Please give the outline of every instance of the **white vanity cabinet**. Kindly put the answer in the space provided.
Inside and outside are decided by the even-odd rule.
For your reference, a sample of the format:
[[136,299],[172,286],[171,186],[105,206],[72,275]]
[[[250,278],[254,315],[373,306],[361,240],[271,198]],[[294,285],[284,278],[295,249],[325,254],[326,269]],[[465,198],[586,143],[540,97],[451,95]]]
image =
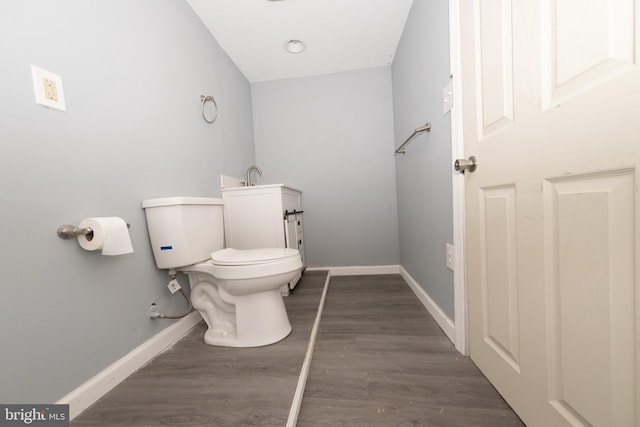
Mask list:
[[[301,191],[286,186],[282,184],[264,185],[248,187],[235,187],[222,189],[222,196],[224,204],[225,246],[238,249],[245,249],[279,247],[289,247],[299,250],[303,262],[305,266],[302,218]],[[301,274],[289,283],[290,289],[294,288],[301,276]],[[283,290],[282,294],[287,294],[289,289]]]

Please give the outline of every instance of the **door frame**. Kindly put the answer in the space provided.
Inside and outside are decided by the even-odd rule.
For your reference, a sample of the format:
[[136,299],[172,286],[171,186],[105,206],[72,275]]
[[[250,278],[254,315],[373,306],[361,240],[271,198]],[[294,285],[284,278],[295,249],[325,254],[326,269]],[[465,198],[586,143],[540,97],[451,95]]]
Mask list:
[[453,160],[464,157],[462,102],[462,95],[460,78],[461,74],[459,11],[459,0],[449,0],[449,29],[450,51],[450,70],[453,86],[453,107],[450,112],[451,116],[451,160],[453,215],[453,242],[455,250],[454,261],[454,302],[455,346],[457,350],[465,356],[469,355],[467,295],[465,276],[465,255],[466,251],[465,228],[465,182],[463,174],[455,172],[453,168]]

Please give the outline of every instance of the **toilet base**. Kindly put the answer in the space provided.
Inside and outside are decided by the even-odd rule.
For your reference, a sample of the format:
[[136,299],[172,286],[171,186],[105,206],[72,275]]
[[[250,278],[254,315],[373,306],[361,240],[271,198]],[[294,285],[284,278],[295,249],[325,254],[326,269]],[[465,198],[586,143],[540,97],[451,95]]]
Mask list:
[[280,333],[268,338],[263,336],[264,340],[253,342],[249,344],[239,341],[236,332],[216,331],[209,328],[205,333],[204,338],[204,342],[209,345],[217,346],[241,348],[258,347],[264,346],[276,343],[287,337],[290,333],[292,329],[291,326],[284,334]]
[[[275,343],[285,338],[292,330],[279,289],[238,296],[232,296],[219,287],[207,282],[201,282],[192,290],[192,299],[194,307],[200,312],[209,327],[204,336],[204,342],[210,345],[230,347],[258,347]],[[222,308],[218,298],[227,303],[226,309],[233,307],[235,313],[222,313],[220,309]],[[213,300],[218,300],[217,307],[212,304]]]

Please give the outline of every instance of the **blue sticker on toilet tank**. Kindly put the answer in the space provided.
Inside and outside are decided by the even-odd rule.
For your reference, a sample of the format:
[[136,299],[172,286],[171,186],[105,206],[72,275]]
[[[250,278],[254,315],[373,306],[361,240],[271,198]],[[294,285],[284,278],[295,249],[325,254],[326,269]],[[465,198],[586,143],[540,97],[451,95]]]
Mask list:
[[160,246],[160,250],[163,251],[167,250],[171,250],[173,249],[172,245],[169,245],[165,246]]

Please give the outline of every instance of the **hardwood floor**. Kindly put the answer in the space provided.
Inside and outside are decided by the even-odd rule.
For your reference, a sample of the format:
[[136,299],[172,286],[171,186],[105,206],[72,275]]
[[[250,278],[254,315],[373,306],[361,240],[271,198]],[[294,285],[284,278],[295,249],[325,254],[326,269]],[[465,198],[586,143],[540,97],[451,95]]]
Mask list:
[[[469,359],[459,354],[399,275],[332,277],[298,421],[298,426],[522,426],[521,422]],[[206,325],[201,324],[176,344],[126,380],[71,422],[71,426],[244,426],[249,425],[282,426],[286,424],[307,344],[325,280],[326,272],[305,272],[302,281],[285,301],[293,330],[286,339],[274,345],[252,349],[238,349],[208,346],[202,341]]]

